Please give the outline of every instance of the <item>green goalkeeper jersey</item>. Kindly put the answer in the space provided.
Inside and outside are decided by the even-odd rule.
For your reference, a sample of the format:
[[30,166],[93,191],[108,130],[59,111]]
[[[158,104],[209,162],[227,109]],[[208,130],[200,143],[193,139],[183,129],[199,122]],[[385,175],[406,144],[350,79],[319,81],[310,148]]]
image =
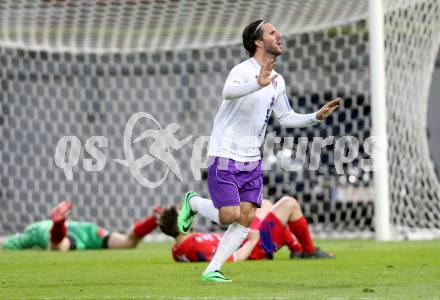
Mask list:
[[[16,250],[17,249],[27,249],[36,247],[44,249],[48,249],[50,238],[50,232],[52,225],[52,220],[43,220],[30,225],[21,233],[16,234],[7,238],[3,246],[4,249]],[[106,247],[105,242],[104,242],[109,233],[109,232],[93,223],[87,222],[67,221],[67,234],[70,239],[75,245],[74,249],[80,250],[87,249],[101,249]]]

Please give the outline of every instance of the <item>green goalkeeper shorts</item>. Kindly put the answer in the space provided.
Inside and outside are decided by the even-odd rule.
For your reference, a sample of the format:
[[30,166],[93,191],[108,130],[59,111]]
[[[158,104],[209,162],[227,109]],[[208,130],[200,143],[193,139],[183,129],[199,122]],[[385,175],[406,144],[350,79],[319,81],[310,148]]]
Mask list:
[[[104,229],[93,223],[88,222],[84,222],[68,221],[67,224],[68,232],[68,236],[71,242],[71,249],[83,250],[84,249],[102,249],[107,248],[107,241],[110,234],[108,230]],[[76,245],[72,245],[73,242]]]
[[[110,232],[93,223],[87,222],[67,221],[67,235],[71,244],[71,250],[76,249],[80,250],[87,249],[100,249],[107,248],[107,242]],[[39,221],[28,226],[22,233],[16,234],[7,238],[3,245],[3,248],[12,250],[21,249],[27,249],[36,247],[44,249],[48,249],[50,238],[50,230],[52,226],[52,221],[50,220]]]

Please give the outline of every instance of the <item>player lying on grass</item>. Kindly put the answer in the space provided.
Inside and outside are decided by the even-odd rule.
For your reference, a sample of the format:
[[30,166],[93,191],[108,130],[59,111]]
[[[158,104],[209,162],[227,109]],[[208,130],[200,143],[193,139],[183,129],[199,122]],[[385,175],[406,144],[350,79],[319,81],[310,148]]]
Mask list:
[[[275,252],[285,245],[291,250],[291,258],[333,258],[336,257],[316,248],[312,240],[307,220],[303,215],[299,204],[294,197],[284,196],[274,206],[269,200],[263,200],[261,208],[257,209],[257,214],[250,227],[251,229],[243,245],[227,260],[232,261],[255,260],[268,258],[272,259]],[[166,234],[177,240],[172,249],[173,258],[177,261],[211,261],[220,241],[222,234],[214,233],[193,233],[188,235],[184,235],[179,232],[176,219],[179,211],[174,207],[165,210],[161,217],[159,222],[161,230]],[[184,196],[199,197],[195,192],[189,192]]]
[[111,232],[93,223],[87,222],[67,221],[68,215],[72,208],[71,201],[64,201],[54,208],[51,214],[51,220],[45,220],[34,223],[30,225],[21,233],[16,234],[8,238],[3,245],[3,248],[12,250],[19,249],[27,249],[36,247],[56,251],[80,250],[89,249],[120,249],[135,248],[144,236],[149,233],[157,227],[157,221],[163,211],[160,207],[154,208],[154,214],[143,219],[135,223],[126,234]]

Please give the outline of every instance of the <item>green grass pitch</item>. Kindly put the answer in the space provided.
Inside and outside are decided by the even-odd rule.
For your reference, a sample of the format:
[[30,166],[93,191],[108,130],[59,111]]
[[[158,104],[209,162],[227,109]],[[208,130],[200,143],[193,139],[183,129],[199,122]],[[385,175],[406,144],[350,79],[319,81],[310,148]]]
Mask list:
[[37,250],[15,251],[0,251],[0,299],[229,299],[422,299],[440,299],[440,241],[402,242],[380,243],[372,241],[335,241],[327,240],[316,243],[325,249],[337,253],[337,260],[289,260],[287,250],[280,251],[272,261],[250,261],[239,263],[228,263],[224,268],[224,273],[234,281],[227,284],[204,283],[200,281],[200,275],[207,263],[177,263],[172,260],[169,243],[158,243],[144,244],[136,250],[89,251],[62,253],[52,253]]

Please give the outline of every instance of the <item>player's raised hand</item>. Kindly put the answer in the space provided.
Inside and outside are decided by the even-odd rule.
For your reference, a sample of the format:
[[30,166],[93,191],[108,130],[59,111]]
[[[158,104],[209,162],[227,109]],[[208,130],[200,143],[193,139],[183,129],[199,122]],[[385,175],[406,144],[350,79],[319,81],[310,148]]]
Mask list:
[[340,97],[337,98],[329,102],[322,107],[318,110],[316,115],[317,119],[321,121],[328,117],[330,114],[340,106],[342,101]]
[[271,78],[270,75],[272,71],[275,67],[276,65],[276,61],[274,60],[272,60],[267,62],[261,67],[260,72],[260,73],[257,79],[258,84],[263,87],[268,85],[279,75],[277,74],[273,76]]

